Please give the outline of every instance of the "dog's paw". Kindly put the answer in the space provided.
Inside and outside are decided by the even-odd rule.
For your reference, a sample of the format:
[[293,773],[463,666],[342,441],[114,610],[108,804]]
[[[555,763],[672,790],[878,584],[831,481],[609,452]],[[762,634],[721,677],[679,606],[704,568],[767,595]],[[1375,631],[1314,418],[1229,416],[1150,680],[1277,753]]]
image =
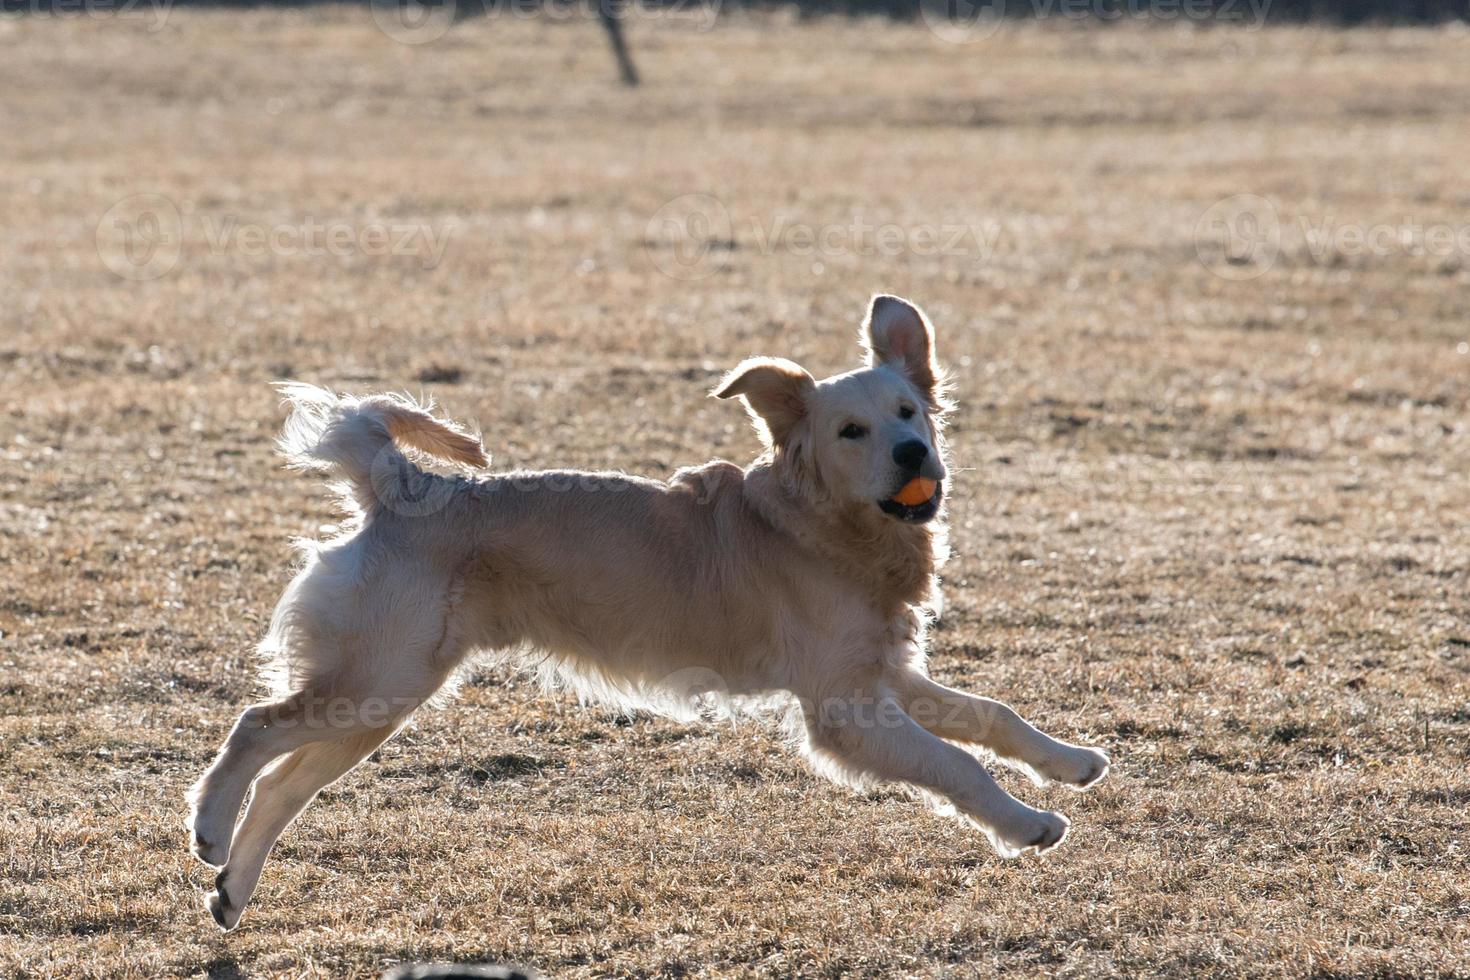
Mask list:
[[998,853],[1005,858],[1014,858],[1029,854],[1044,854],[1059,845],[1067,835],[1070,825],[1067,818],[1057,812],[1028,810],[1003,830],[998,828],[990,832],[991,839]]
[[196,804],[191,809],[189,816],[185,822],[190,838],[190,850],[199,860],[208,866],[217,868],[225,866],[228,858],[230,843],[230,832],[221,833],[207,829],[209,822]]
[[1109,770],[1110,760],[1106,753],[1094,748],[1075,746],[1069,746],[1067,755],[1059,761],[1055,768],[1055,773],[1047,773],[1050,779],[1078,790],[1085,790],[1091,788],[1103,779]]
[[206,865],[215,868],[221,867],[228,861],[228,851],[227,847],[208,840],[201,836],[197,831],[192,831],[190,849],[196,858]]
[[1060,784],[1079,790],[1088,789],[1104,778],[1109,768],[1109,757],[1098,749],[1059,743],[1043,761],[1020,766],[1040,785]]
[[233,930],[238,924],[243,911],[243,905],[237,906],[231,899],[227,886],[227,872],[222,872],[216,877],[215,890],[207,895],[205,901],[206,908],[222,931],[228,932]]

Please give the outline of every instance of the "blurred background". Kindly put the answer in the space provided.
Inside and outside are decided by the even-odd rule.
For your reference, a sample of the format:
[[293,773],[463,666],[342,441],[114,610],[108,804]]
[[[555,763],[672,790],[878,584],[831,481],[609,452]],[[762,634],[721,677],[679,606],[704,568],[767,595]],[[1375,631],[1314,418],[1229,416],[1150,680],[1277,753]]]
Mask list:
[[[1466,761],[1470,759],[1470,438],[1470,207],[1465,0],[1298,0],[588,5],[470,2],[276,5],[5,0],[0,23],[0,647],[0,974],[112,976],[370,975],[405,959],[510,959],[558,976],[983,974],[1002,969],[1075,975],[1442,976],[1470,974]],[[998,863],[971,831],[888,791],[858,795],[814,779],[769,728],[685,725],[582,708],[492,668],[326,794],[282,842],[241,931],[220,939],[199,904],[210,877],[185,851],[182,796],[255,686],[252,648],[289,573],[292,537],[331,533],[340,518],[317,482],[284,472],[271,444],[283,414],[269,382],[291,377],[353,391],[409,389],[482,426],[496,466],[617,468],[659,478],[715,455],[746,462],[757,446],[739,409],[705,397],[724,369],[754,353],[793,357],[821,376],[855,366],[860,314],[874,291],[903,293],[928,310],[957,390],[946,617],[933,634],[931,671],[943,681],[1004,699],[1059,737],[1107,746],[1115,763],[1108,785],[1083,797],[998,775],[1024,799],[1068,812],[1073,836],[1046,862]]]

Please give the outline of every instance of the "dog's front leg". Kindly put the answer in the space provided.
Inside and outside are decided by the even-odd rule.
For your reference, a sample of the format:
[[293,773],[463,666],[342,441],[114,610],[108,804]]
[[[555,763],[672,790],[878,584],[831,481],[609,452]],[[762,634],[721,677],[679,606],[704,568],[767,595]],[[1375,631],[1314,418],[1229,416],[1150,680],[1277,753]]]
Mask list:
[[1006,761],[1020,766],[1041,783],[1057,782],[1079,789],[1091,788],[1106,775],[1110,763],[1107,755],[1098,749],[1061,742],[1043,733],[1002,702],[976,696],[941,685],[910,666],[889,678],[905,709],[925,729],[941,738],[981,745]]
[[845,777],[909,783],[944,799],[986,833],[999,855],[1012,858],[1027,852],[1042,853],[1060,844],[1070,824],[1061,814],[1033,809],[1008,794],[973,756],[925,730],[908,715],[892,692],[881,688],[826,699],[822,703],[805,706],[809,748],[819,763],[829,764]]

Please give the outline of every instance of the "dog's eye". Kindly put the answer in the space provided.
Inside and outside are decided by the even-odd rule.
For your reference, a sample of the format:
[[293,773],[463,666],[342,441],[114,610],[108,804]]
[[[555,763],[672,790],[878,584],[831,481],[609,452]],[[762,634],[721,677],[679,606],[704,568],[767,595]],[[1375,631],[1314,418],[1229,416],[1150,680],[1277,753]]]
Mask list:
[[839,436],[844,439],[859,439],[866,435],[867,430],[863,427],[854,423],[849,423],[842,428],[839,432]]
[[899,408],[899,417],[904,420],[912,419],[916,411],[911,407],[906,405]]

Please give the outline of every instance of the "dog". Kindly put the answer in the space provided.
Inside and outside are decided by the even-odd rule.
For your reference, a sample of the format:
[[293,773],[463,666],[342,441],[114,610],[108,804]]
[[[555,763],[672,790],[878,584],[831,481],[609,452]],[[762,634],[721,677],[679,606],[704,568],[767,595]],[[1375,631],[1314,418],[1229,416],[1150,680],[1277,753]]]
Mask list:
[[[281,386],[293,408],[279,445],[292,466],[334,474],[356,520],[335,540],[303,544],[303,565],[280,599],[261,648],[273,697],[243,710],[212,764],[189,792],[191,850],[219,873],[206,907],[225,931],[237,926],[274,842],[320,791],[358,764],[455,679],[475,654],[515,658],[583,694],[619,705],[685,716],[710,702],[735,708],[784,700],[803,750],[821,772],[847,784],[905,783],[979,827],[1002,857],[1049,851],[1069,832],[1066,817],[1023,804],[1000,787],[972,751],[978,747],[1046,782],[1086,788],[1103,778],[1110,761],[1102,751],[1051,739],[1002,703],[944,687],[926,676],[924,638],[945,547],[942,518],[948,475],[942,425],[949,406],[929,321],[916,306],[896,296],[874,297],[862,326],[865,366],[819,382],[791,360],[748,359],[724,377],[712,395],[743,400],[763,444],[761,456],[743,469],[723,460],[678,472],[666,483],[619,474],[566,471],[446,476],[421,469],[403,449],[475,469],[489,465],[479,439],[412,400],[395,396],[343,397],[302,383]],[[933,495],[917,504],[894,500],[916,477]]]

